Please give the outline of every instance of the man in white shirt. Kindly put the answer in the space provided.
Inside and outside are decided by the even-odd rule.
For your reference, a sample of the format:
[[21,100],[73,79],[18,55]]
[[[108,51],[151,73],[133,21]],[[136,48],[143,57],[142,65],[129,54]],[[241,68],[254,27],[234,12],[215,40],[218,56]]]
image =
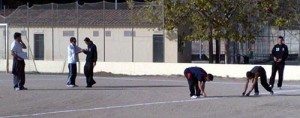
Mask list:
[[77,74],[77,67],[76,63],[79,61],[78,54],[82,52],[82,49],[76,45],[76,39],[75,37],[71,37],[70,40],[70,45],[68,47],[68,62],[69,74],[67,84],[66,86],[70,88],[77,87],[76,83],[75,85],[75,81]]
[[25,81],[25,64],[24,59],[26,59],[26,53],[21,50],[27,48],[25,44],[23,42],[21,38],[21,33],[16,32],[14,35],[14,40],[11,45],[11,54],[13,57],[13,61],[12,74],[14,75],[14,79],[13,83],[14,85],[14,89],[17,91],[22,90],[26,90],[28,89],[24,87]]

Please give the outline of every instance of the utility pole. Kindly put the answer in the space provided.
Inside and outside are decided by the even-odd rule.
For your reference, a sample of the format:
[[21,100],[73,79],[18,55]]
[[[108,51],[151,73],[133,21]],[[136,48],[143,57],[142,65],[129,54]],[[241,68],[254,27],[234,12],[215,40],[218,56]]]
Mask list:
[[115,10],[119,9],[118,8],[118,0],[115,0]]

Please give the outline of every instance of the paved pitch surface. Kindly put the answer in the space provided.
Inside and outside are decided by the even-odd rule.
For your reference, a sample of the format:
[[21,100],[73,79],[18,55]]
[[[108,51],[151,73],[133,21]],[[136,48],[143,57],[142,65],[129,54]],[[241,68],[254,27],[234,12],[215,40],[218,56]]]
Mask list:
[[186,80],[182,77],[175,76],[171,77],[95,77],[97,84],[92,88],[85,88],[85,80],[83,76],[77,76],[77,83],[80,87],[70,89],[65,87],[67,75],[45,75],[27,74],[26,86],[30,89],[26,91],[14,91],[12,87],[12,76],[4,73],[0,73],[0,118],[201,118],[292,118],[300,118],[300,82],[285,82],[282,90],[274,89],[275,94],[272,96],[260,86],[260,91],[261,95],[257,97],[240,97],[245,81],[239,80],[215,78],[215,81],[206,83],[206,87],[208,97],[202,97],[198,99],[190,99]]

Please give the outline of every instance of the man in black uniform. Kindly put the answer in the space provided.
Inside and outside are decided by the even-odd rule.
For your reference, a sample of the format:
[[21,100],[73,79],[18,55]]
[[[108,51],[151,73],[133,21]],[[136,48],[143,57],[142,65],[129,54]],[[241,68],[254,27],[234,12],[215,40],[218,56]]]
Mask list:
[[193,99],[200,97],[201,92],[204,97],[206,97],[205,86],[205,82],[208,81],[213,81],[213,75],[211,74],[207,74],[206,71],[199,67],[189,67],[184,70],[184,74],[186,78],[188,81],[190,93],[190,97]]
[[93,69],[96,64],[97,58],[97,48],[95,44],[93,44],[93,43],[87,36],[84,40],[88,47],[88,49],[82,51],[87,55],[86,58],[86,62],[84,68],[84,73],[86,77],[87,86],[85,87],[90,88],[95,84],[96,84],[96,82],[93,78]]
[[[247,77],[245,86],[244,91],[242,94],[244,96],[249,96],[250,94],[253,90],[254,88],[255,92],[255,95],[259,95],[258,84],[258,77],[260,77],[261,83],[261,84],[266,90],[270,92],[271,95],[273,95],[273,93],[272,89],[267,82],[267,78],[266,73],[264,68],[260,66],[255,66],[252,70],[247,72],[246,75]],[[246,93],[248,86],[248,84],[251,79],[253,84],[252,84],[251,88],[248,93]]]
[[282,36],[279,36],[278,39],[278,44],[275,45],[272,50],[273,61],[272,68],[272,72],[269,83],[271,88],[273,88],[275,80],[276,73],[278,70],[279,74],[279,78],[277,86],[280,90],[282,86],[283,76],[284,69],[285,63],[286,58],[287,60],[288,54],[288,47],[283,43],[283,39],[284,40]]

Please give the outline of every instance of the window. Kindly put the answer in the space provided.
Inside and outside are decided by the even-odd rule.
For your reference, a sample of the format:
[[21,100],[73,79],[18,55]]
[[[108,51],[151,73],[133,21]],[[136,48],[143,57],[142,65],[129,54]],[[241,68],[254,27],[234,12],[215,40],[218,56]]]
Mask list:
[[124,31],[124,37],[128,37],[135,36],[135,32],[134,30],[132,34],[132,31]]
[[70,37],[74,36],[74,31],[63,31],[63,36],[66,37]]
[[93,36],[95,37],[99,37],[99,31],[93,31]]
[[111,37],[111,31],[105,31],[105,36],[107,37]]

